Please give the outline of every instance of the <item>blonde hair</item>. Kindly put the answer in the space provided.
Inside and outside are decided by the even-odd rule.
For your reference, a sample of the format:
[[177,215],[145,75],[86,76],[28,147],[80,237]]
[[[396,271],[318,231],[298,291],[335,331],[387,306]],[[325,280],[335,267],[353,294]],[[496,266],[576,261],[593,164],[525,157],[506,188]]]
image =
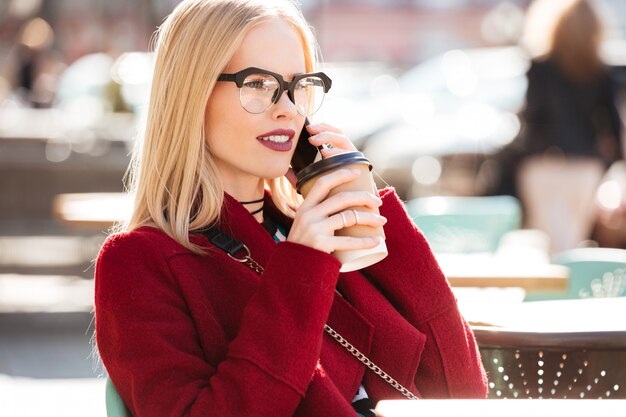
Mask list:
[[[159,228],[184,246],[197,253],[202,253],[201,249],[189,242],[189,231],[218,222],[224,197],[224,191],[219,172],[205,140],[205,116],[206,106],[218,76],[226,66],[251,28],[261,22],[276,18],[282,19],[291,25],[300,36],[304,51],[306,71],[313,71],[317,61],[317,48],[311,31],[297,7],[289,1],[245,0],[185,0],[176,7],[156,33],[155,65],[145,130],[138,139],[129,170],[130,193],[134,196],[134,206],[131,218],[124,224],[118,227],[117,231],[132,230],[147,225]],[[270,188],[273,201],[282,212],[293,217],[295,208],[302,201],[285,177],[266,180],[266,188]]]
[[599,48],[603,33],[603,28],[599,17],[592,6],[585,0],[536,0],[529,9],[522,43],[535,59],[553,59],[567,77],[574,80],[584,80],[593,78],[601,72],[603,67],[599,52]]

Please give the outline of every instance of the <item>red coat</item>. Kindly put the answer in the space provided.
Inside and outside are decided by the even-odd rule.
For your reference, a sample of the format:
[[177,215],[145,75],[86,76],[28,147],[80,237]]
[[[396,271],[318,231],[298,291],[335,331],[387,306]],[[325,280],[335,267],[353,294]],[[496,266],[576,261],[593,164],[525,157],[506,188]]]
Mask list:
[[[266,268],[262,277],[199,237],[192,240],[212,250],[208,256],[194,255],[159,230],[147,227],[108,238],[97,260],[95,306],[97,344],[102,361],[119,392],[135,417],[180,416],[350,416],[355,414],[350,404],[361,381],[374,400],[402,398],[400,394],[370,371],[322,331],[325,321],[399,382],[422,397],[486,397],[486,379],[474,337],[458,311],[453,294],[421,233],[416,229],[393,190],[383,190],[381,213],[389,220],[385,227],[389,255],[385,260],[360,272],[339,273],[340,262],[326,253],[291,242],[276,243],[244,207],[226,195],[221,228],[248,245],[253,258]],[[266,207],[273,211],[274,219],[284,220],[266,198]],[[346,299],[334,294],[336,286]]]

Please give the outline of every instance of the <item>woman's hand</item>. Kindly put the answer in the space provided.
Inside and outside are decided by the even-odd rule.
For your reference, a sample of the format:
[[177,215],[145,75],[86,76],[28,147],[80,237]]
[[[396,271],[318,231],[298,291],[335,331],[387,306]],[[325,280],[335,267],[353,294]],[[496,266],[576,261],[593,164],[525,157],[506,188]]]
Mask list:
[[[316,123],[303,126],[311,135],[309,138],[309,142],[314,146],[318,147],[324,145],[330,145],[321,151],[323,158],[346,152],[358,151],[357,149],[348,138],[340,129],[324,123]],[[296,186],[296,175],[290,166],[285,176],[295,189]]]
[[318,124],[311,124],[305,127],[311,135],[309,139],[310,143],[315,146],[320,146],[326,144],[332,146],[328,149],[324,149],[321,154],[324,158],[341,153],[357,151],[357,149],[343,132],[339,129],[324,123],[320,123]]
[[[380,198],[367,191],[347,191],[338,193],[328,197],[332,189],[342,184],[355,180],[361,171],[350,169],[339,169],[319,178],[313,186],[301,206],[297,209],[294,221],[287,240],[305,245],[327,253],[337,250],[345,250],[366,249],[374,247],[380,243],[380,237],[371,237],[363,238],[339,236],[334,235],[336,230],[357,224],[378,227],[386,224],[386,219],[378,214],[366,211],[354,212],[351,207],[365,206],[374,209],[378,208],[382,203]],[[332,148],[322,152],[325,157],[345,152],[356,151],[355,147],[340,130],[325,124],[308,125],[308,130],[312,135],[309,140],[314,145],[331,144]]]
[[372,248],[380,243],[380,237],[371,237],[363,238],[339,236],[334,236],[335,231],[345,227],[349,227],[357,224],[378,227],[386,224],[386,219],[378,214],[366,211],[358,211],[358,219],[350,208],[356,206],[364,206],[374,209],[379,207],[382,203],[380,198],[367,191],[350,191],[340,192],[328,198],[329,192],[338,185],[352,181],[361,173],[357,170],[347,169],[340,169],[323,176],[314,184],[301,206],[297,209],[293,224],[287,240],[305,245],[327,253],[337,250],[348,250]]

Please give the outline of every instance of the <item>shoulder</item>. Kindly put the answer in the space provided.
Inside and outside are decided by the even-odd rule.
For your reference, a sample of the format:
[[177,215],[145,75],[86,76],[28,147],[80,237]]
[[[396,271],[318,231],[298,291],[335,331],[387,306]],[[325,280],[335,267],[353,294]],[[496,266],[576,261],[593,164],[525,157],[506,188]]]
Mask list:
[[106,239],[100,251],[99,258],[112,255],[124,257],[128,257],[142,255],[141,257],[148,255],[153,256],[157,255],[166,259],[179,254],[187,254],[191,253],[188,249],[181,245],[161,230],[153,227],[146,226],[135,230],[113,234]]
[[119,233],[109,236],[103,245],[96,261],[94,274],[95,278],[97,301],[101,302],[107,294],[118,294],[120,289],[125,289],[134,294],[142,288],[153,288],[167,286],[173,288],[177,286],[176,282],[179,278],[172,268],[173,258],[179,255],[186,255],[190,259],[195,255],[161,230],[150,227],[143,227],[132,231]]
[[[144,227],[131,231],[114,234],[108,237],[101,248],[96,261],[95,278],[104,274],[131,274],[135,275],[144,273],[148,270],[165,272],[169,271],[170,259],[180,255],[193,255],[192,252],[161,230],[153,227]],[[192,237],[193,243],[202,243]]]

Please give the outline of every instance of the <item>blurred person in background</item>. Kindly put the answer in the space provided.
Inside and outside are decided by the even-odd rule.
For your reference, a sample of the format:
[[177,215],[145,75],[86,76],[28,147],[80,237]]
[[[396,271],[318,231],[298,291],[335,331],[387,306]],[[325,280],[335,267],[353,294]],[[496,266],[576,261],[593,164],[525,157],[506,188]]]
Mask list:
[[[616,104],[616,87],[600,55],[603,27],[598,14],[586,0],[536,0],[529,9],[522,43],[533,59],[527,74],[528,84],[525,107],[521,115],[522,128],[517,138],[496,156],[499,169],[498,183],[492,193],[517,195],[525,206],[527,226],[543,229],[548,228],[553,240],[553,251],[563,250],[589,237],[593,221],[591,200],[604,171],[613,162],[623,157],[621,138],[622,124]],[[564,229],[579,229],[574,235]],[[569,220],[580,224],[566,224]]]
[[[97,349],[112,381],[135,417],[178,416],[373,416],[375,401],[405,396],[367,368],[324,330],[327,322],[414,395],[428,397],[485,397],[486,379],[474,337],[459,312],[454,296],[422,235],[415,229],[395,191],[340,193],[327,199],[330,189],[355,178],[356,172],[344,169],[323,176],[302,201],[288,178],[289,164],[306,117],[315,111],[309,96],[292,90],[316,84],[316,63],[315,42],[306,22],[293,2],[258,0],[187,0],[180,3],[159,29],[153,82],[146,127],[132,165],[134,209],[129,223],[105,242],[96,265],[95,313]],[[379,244],[378,238],[352,238],[335,236],[333,231],[356,224],[385,225],[388,257],[365,270],[339,274],[341,264],[331,254],[334,250],[369,248]],[[248,246],[254,269],[221,252],[198,231],[209,226],[233,236]],[[332,126],[317,123],[308,126],[312,145],[332,144],[325,156],[356,150],[348,138]],[[364,211],[357,214],[346,208],[365,205],[379,208],[382,216]],[[310,79],[302,87],[299,79]]]
[[43,108],[50,108],[54,102],[59,79],[66,66],[62,61],[58,52],[53,50],[54,32],[49,23],[40,17],[35,17],[25,22],[20,29],[19,38],[9,57],[15,59],[15,90],[21,105],[26,107]]

